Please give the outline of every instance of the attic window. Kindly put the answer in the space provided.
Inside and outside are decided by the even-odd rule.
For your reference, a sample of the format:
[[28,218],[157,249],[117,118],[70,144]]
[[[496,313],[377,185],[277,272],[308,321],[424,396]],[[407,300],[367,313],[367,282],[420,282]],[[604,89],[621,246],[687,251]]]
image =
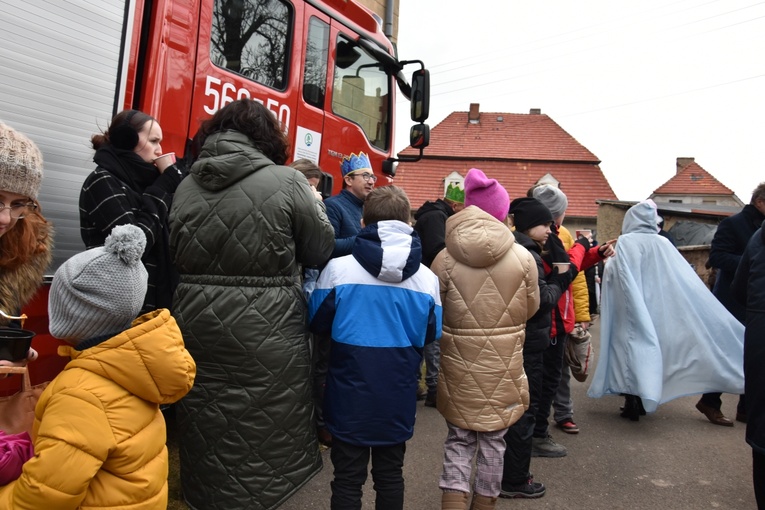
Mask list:
[[503,116],[498,116],[497,118],[497,122],[503,122],[504,119]]
[[703,175],[701,174],[691,174],[690,179],[691,177],[691,181],[695,181],[693,182],[699,181],[703,179]]

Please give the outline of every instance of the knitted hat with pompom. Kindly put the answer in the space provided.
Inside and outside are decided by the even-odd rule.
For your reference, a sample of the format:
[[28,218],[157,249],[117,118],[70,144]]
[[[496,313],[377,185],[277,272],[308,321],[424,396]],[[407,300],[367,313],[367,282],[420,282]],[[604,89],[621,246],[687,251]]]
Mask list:
[[102,247],[93,248],[75,255],[61,265],[54,276],[49,295],[49,329],[52,336],[74,343],[106,334],[117,334],[128,328],[141,310],[147,289],[148,276],[141,260],[146,244],[146,237],[142,230],[134,225],[121,225],[114,228]]

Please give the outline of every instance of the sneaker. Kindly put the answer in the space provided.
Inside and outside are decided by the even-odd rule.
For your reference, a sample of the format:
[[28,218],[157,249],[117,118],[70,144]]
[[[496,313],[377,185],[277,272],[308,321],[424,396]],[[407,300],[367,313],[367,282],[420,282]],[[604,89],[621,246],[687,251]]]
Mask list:
[[520,484],[502,484],[499,497],[504,498],[522,498],[526,499],[539,498],[545,495],[546,489],[543,483],[535,482],[531,476],[528,480]]
[[425,399],[424,406],[429,407],[433,407],[433,408],[437,407],[437,391],[433,390],[435,391],[428,391],[427,395]]
[[532,457],[541,457],[556,458],[565,457],[567,454],[567,449],[562,445],[555,442],[549,434],[545,438],[532,437]]
[[579,428],[571,419],[567,419],[557,423],[558,428],[559,428],[566,433],[571,434],[579,434]]

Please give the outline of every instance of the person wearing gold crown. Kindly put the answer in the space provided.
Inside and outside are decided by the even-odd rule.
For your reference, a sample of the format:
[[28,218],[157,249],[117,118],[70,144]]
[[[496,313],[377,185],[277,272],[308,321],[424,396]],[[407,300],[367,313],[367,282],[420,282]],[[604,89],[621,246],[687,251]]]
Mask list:
[[[425,202],[416,212],[414,229],[420,237],[422,245],[422,263],[429,267],[436,256],[445,246],[446,221],[451,216],[464,208],[465,194],[464,189],[453,183],[449,183],[443,199]],[[426,368],[425,379],[427,390],[424,406],[436,407],[437,391],[437,381],[439,368],[440,350],[439,342],[437,341],[426,345],[424,349],[424,360]]]

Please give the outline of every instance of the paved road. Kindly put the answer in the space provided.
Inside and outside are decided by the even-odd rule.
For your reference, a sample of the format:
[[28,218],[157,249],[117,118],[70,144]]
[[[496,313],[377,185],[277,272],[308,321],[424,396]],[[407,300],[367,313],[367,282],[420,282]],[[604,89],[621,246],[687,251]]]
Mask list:
[[[659,510],[756,510],[751,480],[751,450],[744,440],[745,424],[738,423],[732,428],[711,425],[694,407],[698,397],[681,398],[660,407],[657,412],[634,422],[618,417],[622,398],[612,397],[593,399],[586,396],[587,384],[572,380],[572,393],[575,405],[575,420],[582,431],[577,435],[568,435],[553,429],[553,437],[568,448],[568,457],[558,459],[532,459],[532,469],[537,480],[547,484],[547,494],[539,500],[500,500],[497,509],[612,510],[642,509]],[[408,443],[405,461],[405,508],[413,510],[440,510],[440,492],[438,485],[446,427],[437,409],[423,407],[420,402],[414,436]],[[332,469],[328,451],[323,454],[325,469],[282,506],[280,510],[329,509]],[[370,480],[364,490],[363,510],[374,510],[374,493]],[[723,412],[730,417],[735,415],[736,396],[723,395]],[[598,341],[597,322],[593,328],[594,343]]]

